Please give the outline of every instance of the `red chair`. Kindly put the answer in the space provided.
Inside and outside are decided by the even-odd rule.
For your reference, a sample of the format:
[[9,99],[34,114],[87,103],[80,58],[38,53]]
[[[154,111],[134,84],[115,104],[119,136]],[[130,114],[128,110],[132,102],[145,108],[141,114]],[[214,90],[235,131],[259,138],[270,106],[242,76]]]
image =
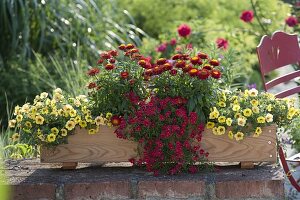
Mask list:
[[[277,77],[274,79],[266,82],[265,77],[266,75],[275,70],[286,66],[292,64],[299,64],[300,60],[300,51],[298,39],[298,36],[289,34],[280,31],[276,31],[278,32],[273,33],[271,37],[267,36],[263,36],[257,48],[257,53],[259,61],[260,66],[260,70],[265,91],[268,91],[272,88],[277,85],[291,81],[300,76],[300,70],[296,70],[287,74]],[[300,153],[288,159],[285,159],[284,152],[281,146],[279,149],[279,156],[284,170],[292,185],[300,192],[300,188],[299,184],[298,184],[300,180],[296,181],[292,175],[287,163],[287,160],[293,162],[299,162]],[[291,88],[280,92],[274,95],[279,98],[283,98],[300,92],[300,86],[298,85]]]

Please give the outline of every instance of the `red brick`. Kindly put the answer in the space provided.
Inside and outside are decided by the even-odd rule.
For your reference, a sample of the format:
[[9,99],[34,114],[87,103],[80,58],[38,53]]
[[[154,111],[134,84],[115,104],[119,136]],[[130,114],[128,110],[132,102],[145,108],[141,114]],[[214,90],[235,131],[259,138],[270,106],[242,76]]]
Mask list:
[[107,181],[103,182],[87,183],[82,183],[66,184],[64,189],[65,197],[66,200],[92,199],[126,199],[130,198],[130,183],[127,181]]
[[12,199],[15,200],[39,200],[43,199],[44,200],[54,200],[55,198],[55,193],[56,185],[54,184],[24,184],[20,185],[15,185],[11,186],[11,191]]
[[215,188],[216,196],[221,199],[228,198],[241,198],[258,197],[262,198],[263,197],[280,197],[284,198],[284,185],[283,181],[279,180],[262,181],[258,181],[252,180],[254,181],[235,181],[217,182],[215,186]]
[[200,197],[205,195],[205,182],[201,181],[189,180],[168,180],[164,181],[139,181],[138,186],[138,197],[141,198],[153,197],[168,198],[181,198],[196,197]]

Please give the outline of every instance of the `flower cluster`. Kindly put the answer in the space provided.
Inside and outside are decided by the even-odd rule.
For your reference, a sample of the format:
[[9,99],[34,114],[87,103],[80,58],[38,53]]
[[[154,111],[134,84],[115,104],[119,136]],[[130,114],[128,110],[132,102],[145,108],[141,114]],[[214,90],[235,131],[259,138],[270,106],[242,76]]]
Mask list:
[[28,141],[32,141],[32,144],[38,144],[55,145],[66,142],[67,136],[70,135],[77,125],[82,128],[87,128],[89,134],[95,134],[98,130],[98,126],[101,124],[106,124],[107,119],[99,116],[95,121],[91,116],[91,112],[88,108],[88,100],[86,96],[80,95],[75,98],[68,98],[63,95],[62,90],[58,88],[53,91],[52,98],[50,98],[48,93],[44,92],[36,96],[33,104],[26,103],[21,107],[16,105],[14,112],[15,118],[9,121],[9,128],[16,128],[16,133],[12,135],[12,140],[15,141],[25,139]]
[[187,100],[180,97],[170,98],[172,97],[163,98],[151,97],[149,101],[141,101],[139,107],[133,114],[128,116],[128,118],[123,118],[119,127],[116,131],[117,136],[121,138],[133,140],[139,143],[142,148],[140,159],[136,160],[133,157],[130,161],[138,165],[146,164],[147,170],[152,172],[156,175],[160,173],[176,174],[184,171],[187,172],[194,173],[198,171],[199,166],[195,166],[196,162],[202,161],[208,154],[205,150],[201,148],[200,143],[202,136],[202,132],[204,129],[204,124],[200,123],[198,115],[194,112],[188,113],[186,106]]
[[280,127],[289,124],[292,120],[294,118],[300,114],[299,110],[294,107],[294,101],[291,99],[278,99],[273,95],[269,93],[259,93],[255,88],[248,90],[243,91],[245,92],[235,91],[232,92],[228,91],[223,91],[219,94],[218,103],[212,107],[209,115],[209,119],[206,125],[207,128],[212,129],[213,134],[218,135],[222,135],[227,132],[229,138],[231,139],[242,140],[246,135],[249,136],[254,132],[253,137],[258,137],[262,132],[262,127],[267,126],[272,124],[276,124]]

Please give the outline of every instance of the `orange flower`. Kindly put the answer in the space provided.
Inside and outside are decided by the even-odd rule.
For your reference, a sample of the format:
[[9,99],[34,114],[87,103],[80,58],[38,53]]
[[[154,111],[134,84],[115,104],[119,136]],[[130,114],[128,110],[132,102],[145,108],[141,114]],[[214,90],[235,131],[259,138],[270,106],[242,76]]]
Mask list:
[[117,126],[120,125],[121,121],[121,118],[118,116],[115,115],[111,117],[111,122],[113,126]]

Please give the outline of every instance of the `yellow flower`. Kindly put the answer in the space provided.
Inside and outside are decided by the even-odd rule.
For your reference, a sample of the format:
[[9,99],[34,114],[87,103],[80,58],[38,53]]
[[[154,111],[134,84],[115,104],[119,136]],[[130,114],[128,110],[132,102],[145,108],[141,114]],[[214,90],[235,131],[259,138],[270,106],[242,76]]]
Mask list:
[[31,122],[27,121],[25,122],[25,126],[29,128],[29,129],[33,127],[32,126]]
[[227,118],[226,121],[227,126],[231,126],[232,122],[232,119],[231,118]]
[[253,136],[254,137],[258,137],[262,132],[262,131],[261,127],[257,127]]
[[14,133],[11,138],[13,142],[18,141],[20,137],[20,134],[18,133]]
[[252,110],[248,108],[246,109],[244,109],[243,112],[244,116],[249,117],[252,115]]
[[9,123],[8,124],[10,128],[14,128],[16,124],[16,120],[9,120]]
[[245,126],[246,122],[246,118],[242,117],[240,117],[240,119],[239,117],[237,121],[239,126]]
[[44,92],[40,94],[40,98],[43,99],[47,98],[48,97],[48,93],[46,92]]
[[226,129],[225,128],[224,126],[219,126],[217,129],[217,133],[218,135],[222,135],[225,134]]
[[52,133],[50,133],[47,137],[47,141],[50,142],[50,143],[55,141],[56,137],[56,135]]
[[234,136],[237,141],[243,140],[244,135],[245,134],[241,132],[237,132]]
[[209,130],[210,129],[214,128],[215,124],[214,122],[207,122],[206,126]]
[[74,119],[75,123],[78,124],[81,120],[81,116],[76,116]]
[[218,105],[221,107],[226,107],[226,103],[222,101],[221,101],[217,103],[219,104]]
[[243,117],[241,113],[236,113],[234,116],[234,118],[239,118]]
[[71,117],[75,117],[77,113],[76,110],[72,109],[72,111],[71,109],[69,113]]
[[41,115],[37,115],[35,118],[35,123],[41,125],[44,123],[44,119]]
[[220,116],[218,119],[219,123],[225,123],[226,119],[226,117],[224,116]]
[[233,135],[234,136],[232,131],[229,131],[228,133],[228,137],[231,139],[233,139]]
[[20,106],[16,106],[14,110],[14,115],[16,115],[20,114],[21,107]]
[[237,111],[240,110],[240,105],[236,104],[234,104],[232,108],[233,111]]
[[213,107],[213,111],[210,113],[209,118],[210,119],[215,119],[219,117],[219,112],[216,107]]
[[95,134],[96,132],[96,130],[94,129],[89,129],[88,132],[88,134]]
[[91,116],[90,115],[86,115],[88,116],[85,116],[85,120],[88,122],[92,122],[93,120]]
[[258,93],[258,92],[255,88],[251,88],[253,89],[249,90],[249,96],[254,97],[256,97]]
[[69,120],[66,124],[65,127],[69,130],[73,130],[74,129],[76,124],[73,120]]
[[112,117],[112,113],[107,113],[106,116],[107,119],[110,119]]
[[87,126],[87,122],[85,121],[81,121],[80,120],[79,125],[81,128],[85,128]]
[[214,135],[218,135],[218,130],[217,132],[218,128],[216,127],[215,126],[212,130],[212,131]]
[[43,114],[48,114],[49,110],[48,112],[48,108],[43,108],[41,112]]
[[265,115],[266,122],[273,122],[273,115],[269,113],[267,113],[266,117]]
[[65,136],[63,137],[67,136],[68,131],[65,129],[61,129],[60,131],[62,136]]
[[260,123],[265,123],[265,117],[261,116],[257,118],[257,122]]
[[16,120],[17,122],[21,122],[23,118],[24,117],[20,114],[16,116]]
[[272,104],[269,104],[266,108],[268,112],[271,112],[272,110]]
[[244,97],[248,97],[249,95],[249,90],[246,89],[244,92]]
[[97,126],[101,125],[105,125],[105,120],[102,116],[98,116],[95,118],[95,122]]
[[68,113],[72,110],[74,110],[72,106],[68,104],[64,106],[63,109],[64,111]]
[[251,106],[258,106],[259,104],[258,100],[252,99],[254,100],[252,100],[249,102],[253,105]]
[[252,106],[252,111],[255,113],[259,113],[260,109],[259,111],[259,107],[255,106],[253,108]]
[[54,128],[51,128],[51,133],[55,134],[56,136],[59,132],[59,131],[56,127],[52,127]]
[[109,127],[112,127],[112,123],[110,122],[109,122],[105,124]]

